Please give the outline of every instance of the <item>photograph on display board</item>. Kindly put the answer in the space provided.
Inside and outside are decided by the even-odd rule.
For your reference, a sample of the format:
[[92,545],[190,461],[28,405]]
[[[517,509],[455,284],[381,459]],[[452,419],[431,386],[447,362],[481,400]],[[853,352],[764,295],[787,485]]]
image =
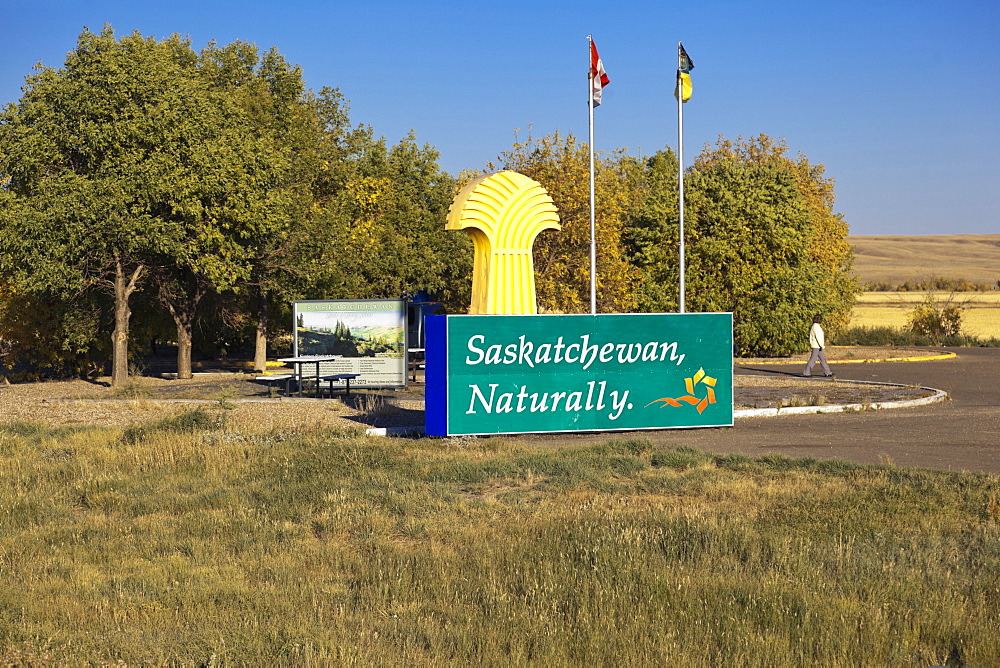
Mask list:
[[345,310],[312,312],[299,312],[297,316],[298,353],[302,355],[342,355],[346,357],[403,357],[405,353],[405,322],[401,321],[399,307],[390,310],[368,311],[349,311]]

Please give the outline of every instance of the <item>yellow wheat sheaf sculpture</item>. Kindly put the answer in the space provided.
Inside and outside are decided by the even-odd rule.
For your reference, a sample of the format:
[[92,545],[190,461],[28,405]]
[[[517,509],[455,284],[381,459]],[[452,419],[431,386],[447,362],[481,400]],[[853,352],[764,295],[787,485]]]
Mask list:
[[446,225],[447,230],[465,229],[471,236],[474,246],[474,261],[471,314],[537,314],[532,246],[539,233],[548,229],[561,229],[555,205],[545,189],[537,182],[517,172],[505,170],[475,179],[463,188],[452,203]]

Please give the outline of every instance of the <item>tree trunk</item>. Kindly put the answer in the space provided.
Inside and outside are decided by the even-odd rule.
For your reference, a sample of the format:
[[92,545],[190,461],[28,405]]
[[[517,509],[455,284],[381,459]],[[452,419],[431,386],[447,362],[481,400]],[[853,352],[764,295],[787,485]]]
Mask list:
[[[206,289],[201,280],[195,275],[189,275],[186,281],[182,280],[175,283],[161,282],[159,291],[161,302],[166,306],[174,321],[177,333],[177,379],[189,379],[193,378],[192,367],[192,333],[197,314],[197,309],[201,299],[206,293]],[[177,288],[176,292],[170,288]],[[184,282],[189,284],[183,287]]]
[[114,294],[114,319],[115,323],[112,335],[112,365],[111,382],[112,386],[119,386],[128,381],[129,374],[128,365],[128,348],[129,326],[131,313],[129,301],[136,288],[143,269],[141,266],[136,268],[127,279],[120,261],[116,260],[115,267]]
[[264,373],[266,370],[267,348],[268,324],[268,298],[264,288],[259,288],[258,295],[257,324],[255,342],[254,369],[259,373]]
[[186,317],[189,315],[182,309],[178,311],[182,316],[173,315],[177,330],[177,343],[178,347],[177,356],[177,379],[191,379],[193,376],[192,359],[191,360],[192,348],[193,317]]

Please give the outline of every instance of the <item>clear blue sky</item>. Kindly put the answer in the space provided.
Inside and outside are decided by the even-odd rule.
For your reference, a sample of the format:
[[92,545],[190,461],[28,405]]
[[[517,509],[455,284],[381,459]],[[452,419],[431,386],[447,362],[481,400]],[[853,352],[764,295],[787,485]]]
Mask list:
[[685,107],[686,163],[709,141],[763,133],[785,138],[791,149],[823,164],[837,183],[837,209],[850,222],[852,234],[1000,234],[1000,0],[904,0],[673,2],[642,0],[626,3],[574,1],[488,3],[312,0],[297,2],[154,0],[24,1],[0,0],[0,103],[17,100],[24,77],[36,63],[59,67],[84,26],[98,32],[107,21],[120,35],[136,29],[145,35],[186,34],[198,49],[211,39],[223,44],[239,39],[279,49],[289,61],[302,66],[309,87],[338,86],[351,103],[351,120],[368,124],[393,143],[413,128],[419,141],[437,147],[443,169],[480,168],[512,144],[515,129],[540,135],[559,130],[586,139],[587,34],[593,34],[612,82],[596,115],[596,147],[602,151],[621,147],[646,154],[676,142],[676,106],[671,95],[677,40],[683,41],[694,63],[694,97]]

